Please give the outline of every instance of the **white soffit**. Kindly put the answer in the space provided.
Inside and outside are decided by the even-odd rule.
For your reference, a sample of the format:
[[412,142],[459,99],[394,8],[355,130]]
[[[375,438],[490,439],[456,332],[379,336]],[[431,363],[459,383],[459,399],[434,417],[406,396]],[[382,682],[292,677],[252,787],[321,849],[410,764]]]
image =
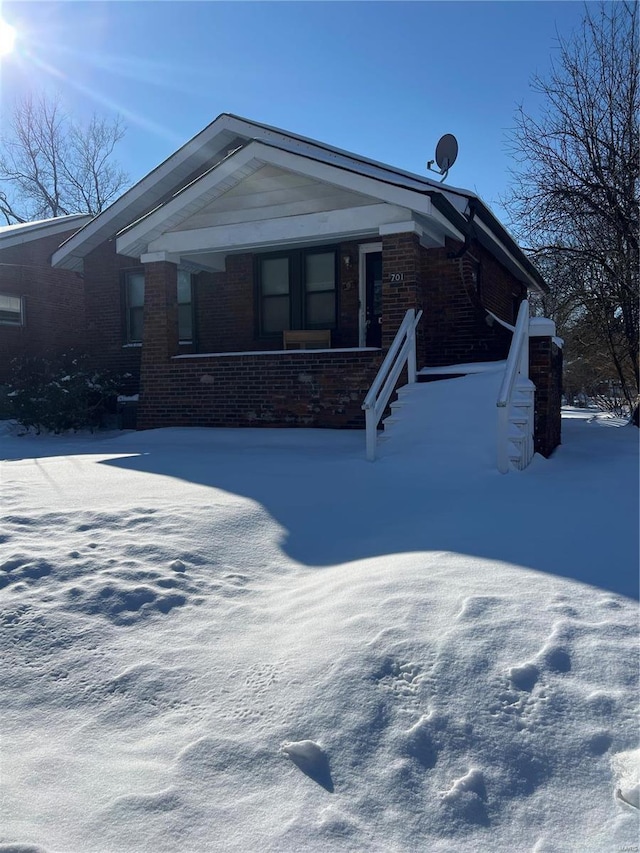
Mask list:
[[179,229],[182,224],[267,164],[287,172],[305,176],[317,182],[335,186],[341,192],[354,193],[367,199],[416,211],[428,219],[434,219],[446,233],[459,237],[459,233],[433,209],[430,198],[398,186],[342,168],[338,168],[311,158],[256,141],[252,141],[179,193],[172,199],[119,234],[117,240],[117,251],[121,254],[136,256],[146,251],[147,247],[166,232]]

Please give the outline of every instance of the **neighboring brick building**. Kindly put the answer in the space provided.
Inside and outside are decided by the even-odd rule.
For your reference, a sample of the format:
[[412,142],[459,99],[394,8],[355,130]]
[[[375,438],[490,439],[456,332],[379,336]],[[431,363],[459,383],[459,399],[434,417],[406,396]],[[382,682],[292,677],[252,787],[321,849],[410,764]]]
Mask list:
[[88,215],[73,215],[43,221],[0,227],[0,383],[7,382],[12,358],[27,355],[55,355],[69,348],[82,349],[85,345],[85,325],[82,275],[77,272],[51,268],[51,255],[62,242],[90,220]]
[[[518,308],[529,289],[545,289],[542,278],[510,236],[476,195],[276,129],[224,114],[67,241],[52,256],[55,269],[81,272],[84,276],[89,348],[96,361],[131,373],[131,392],[140,387],[139,426],[146,427],[177,425],[362,426],[361,402],[408,308],[424,311],[417,333],[418,367],[505,359]],[[322,350],[285,350],[284,333],[290,329],[327,336]]]

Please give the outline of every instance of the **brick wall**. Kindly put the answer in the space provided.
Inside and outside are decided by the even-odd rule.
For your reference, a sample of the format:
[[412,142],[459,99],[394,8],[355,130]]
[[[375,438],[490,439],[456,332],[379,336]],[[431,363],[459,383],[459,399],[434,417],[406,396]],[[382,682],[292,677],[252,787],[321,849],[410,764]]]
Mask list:
[[[196,335],[198,352],[228,352],[276,350],[283,348],[281,335],[265,337],[259,336],[255,288],[255,256],[249,253],[227,256],[225,272],[202,272],[197,276],[195,292],[197,319]],[[332,332],[332,345],[338,347],[358,347],[358,312],[359,306],[358,283],[358,252],[356,243],[344,243],[338,247],[339,277],[337,283],[337,326]],[[347,265],[345,257],[350,258]]]
[[422,321],[423,337],[418,349],[425,365],[434,366],[470,362],[506,359],[511,340],[511,333],[488,316],[485,306],[506,322],[514,323],[514,293],[524,294],[524,286],[480,247],[472,244],[467,254],[459,258],[454,257],[462,245],[448,240],[444,248],[423,249],[421,254],[422,294],[424,313]]
[[553,341],[551,337],[529,337],[529,373],[531,381],[535,384],[534,450],[547,458],[561,442],[562,356],[562,351]]
[[91,252],[84,260],[84,276],[87,329],[87,349],[95,365],[101,369],[110,369],[122,374],[130,374],[130,378],[124,390],[130,393],[136,392],[139,385],[141,346],[126,346],[121,271],[141,267],[138,259],[117,255],[115,251],[115,241],[106,241]]
[[54,270],[50,264],[50,257],[61,242],[72,234],[72,229],[69,232],[41,238],[0,250],[0,294],[25,297],[25,326],[0,325],[0,382],[7,381],[10,369],[9,363],[12,358],[27,355],[54,356],[71,348],[81,349],[85,346],[83,284],[81,276],[74,272],[63,270]]
[[481,303],[502,319],[514,325],[516,321],[520,303],[527,297],[527,287],[517,279],[492,256],[488,251],[478,244],[474,244],[471,251],[480,261],[478,290]]
[[[391,345],[408,309],[418,309],[422,308],[421,269],[421,249],[418,236],[412,233],[385,235],[382,240],[382,304],[383,308],[382,323],[382,347],[387,348]],[[418,361],[421,366],[422,347],[422,324],[417,343]]]
[[[505,358],[512,335],[489,318],[483,304],[511,323],[515,305],[525,289],[481,247],[474,244],[461,260],[451,257],[461,246],[450,240],[444,249],[424,249],[413,232],[377,238],[383,245],[383,348],[389,346],[408,307],[426,311],[417,333],[418,366]],[[202,353],[249,352],[282,349],[281,336],[259,337],[255,299],[255,255],[246,253],[227,256],[225,273],[202,272],[195,277],[194,297],[196,318],[195,345],[187,346],[172,342],[166,354],[142,354],[149,366],[165,361],[171,354],[197,351]],[[96,360],[133,374],[131,390],[137,390],[141,348],[123,347],[123,315],[120,274],[123,269],[139,267],[137,260],[116,256],[112,242],[97,248],[85,262],[89,338]],[[359,295],[358,242],[351,241],[338,246],[337,328],[331,332],[333,347],[358,347]],[[175,314],[175,296],[157,295],[165,309],[157,311],[156,296],[150,295],[148,280],[145,325]],[[145,350],[153,337],[157,348],[158,337],[145,333]],[[166,343],[169,326],[164,326],[161,334]],[[392,282],[392,275],[402,277]]]
[[143,369],[158,363],[163,363],[179,352],[178,337],[177,280],[177,265],[166,262],[147,263],[144,268],[145,284],[144,315],[144,343],[141,356]]
[[167,363],[145,364],[137,425],[141,429],[173,426],[226,426],[364,428],[364,416],[361,405],[382,360],[381,353],[363,351],[320,353],[299,351],[289,353],[173,359]]

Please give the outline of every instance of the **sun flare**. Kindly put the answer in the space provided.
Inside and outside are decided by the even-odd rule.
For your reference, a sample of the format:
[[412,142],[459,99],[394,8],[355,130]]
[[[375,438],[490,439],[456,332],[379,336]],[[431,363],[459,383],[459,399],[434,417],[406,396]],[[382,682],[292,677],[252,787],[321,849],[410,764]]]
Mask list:
[[5,21],[0,18],[0,57],[9,54],[13,48],[16,36],[16,32],[14,28]]

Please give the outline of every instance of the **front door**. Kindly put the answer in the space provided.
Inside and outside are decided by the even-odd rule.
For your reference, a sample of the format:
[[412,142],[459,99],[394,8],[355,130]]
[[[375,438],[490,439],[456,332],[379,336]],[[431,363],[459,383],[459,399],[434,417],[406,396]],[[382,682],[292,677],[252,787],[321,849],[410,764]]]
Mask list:
[[368,252],[365,256],[365,307],[366,347],[381,347],[382,327],[382,252]]

